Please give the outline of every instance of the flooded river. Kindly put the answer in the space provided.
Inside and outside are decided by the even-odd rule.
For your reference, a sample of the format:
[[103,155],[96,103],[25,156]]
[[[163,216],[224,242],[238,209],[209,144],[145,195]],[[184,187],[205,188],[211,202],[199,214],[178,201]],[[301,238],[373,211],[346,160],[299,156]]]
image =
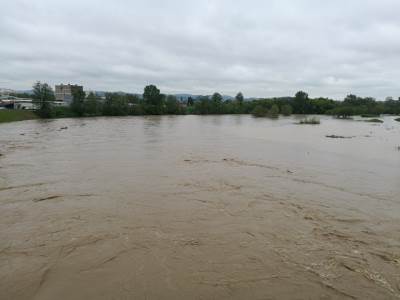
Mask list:
[[[351,120],[337,120],[323,116],[319,126],[296,125],[296,117],[274,120],[253,118],[249,116],[165,116],[153,117],[100,118],[18,122],[0,125],[0,299],[400,299],[400,148],[400,124],[391,117],[385,117],[383,125]],[[327,138],[326,135],[339,135],[347,138]]]

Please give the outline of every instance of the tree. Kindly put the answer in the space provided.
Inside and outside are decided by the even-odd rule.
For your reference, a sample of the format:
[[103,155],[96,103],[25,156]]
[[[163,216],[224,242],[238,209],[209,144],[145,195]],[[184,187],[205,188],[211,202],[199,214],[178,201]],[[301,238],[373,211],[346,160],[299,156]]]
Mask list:
[[195,113],[204,115],[205,114],[210,114],[211,112],[211,102],[208,96],[200,96],[194,104],[194,111]]
[[168,95],[166,99],[166,113],[169,114],[178,114],[181,112],[180,107],[180,103],[175,96],[171,95]]
[[76,89],[72,92],[73,95],[73,99],[71,104],[71,108],[72,112],[76,114],[78,116],[83,116],[85,112],[85,110],[84,103],[86,94],[85,93],[82,89]]
[[125,96],[117,93],[106,93],[106,98],[103,107],[103,113],[104,115],[115,116],[121,116],[128,115],[129,111],[129,108],[128,103]]
[[256,105],[252,112],[252,115],[256,117],[265,117],[267,115],[268,111],[265,107],[259,104],[260,105]]
[[193,106],[194,105],[194,101],[192,97],[190,96],[189,95],[187,102],[187,106]]
[[275,118],[279,117],[279,107],[275,104],[273,105],[272,106],[268,112],[269,117]]
[[150,85],[145,87],[143,95],[143,98],[146,103],[150,105],[154,105],[158,106],[162,104],[162,96],[159,89],[154,85]]
[[51,87],[46,83],[42,83],[39,81],[34,84],[33,89],[33,101],[38,107],[38,112],[41,117],[47,118],[51,117],[53,113],[52,108],[52,102],[56,100],[55,99],[54,93]]
[[286,105],[283,105],[281,109],[281,113],[285,116],[290,116],[292,113],[292,106],[288,104],[284,104]]
[[223,108],[222,105],[223,99],[222,95],[216,92],[212,95],[211,100],[212,107],[211,108],[211,113],[215,114],[219,114],[223,112]]
[[156,115],[160,115],[164,113],[164,101],[165,95],[161,94],[159,89],[154,85],[148,85],[150,86],[146,86],[144,90],[143,97],[145,105],[145,110],[147,114]]
[[296,93],[293,104],[294,105],[294,109],[296,113],[303,114],[308,113],[310,110],[310,100],[308,94],[302,91],[300,91]]
[[90,92],[85,102],[84,103],[84,110],[86,114],[91,115],[99,115],[101,111],[101,103],[94,93],[92,92]]
[[236,100],[239,104],[239,105],[243,105],[242,104],[244,100],[244,97],[242,93],[243,92],[239,92],[236,96],[235,98]]
[[216,92],[216,93],[213,94],[211,100],[214,102],[222,102],[223,100],[223,99],[222,95]]
[[138,104],[140,101],[140,97],[138,95],[132,94],[126,94],[126,101],[127,99],[128,103],[133,104]]

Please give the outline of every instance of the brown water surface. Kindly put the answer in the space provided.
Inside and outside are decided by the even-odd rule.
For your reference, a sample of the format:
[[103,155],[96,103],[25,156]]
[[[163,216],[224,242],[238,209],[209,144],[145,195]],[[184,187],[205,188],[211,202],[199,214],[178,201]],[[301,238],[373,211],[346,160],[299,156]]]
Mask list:
[[[0,125],[0,299],[400,299],[400,149],[400,123],[395,122],[393,117],[385,117],[383,124],[374,124],[353,120],[339,120],[323,117],[320,126],[296,125],[296,117],[274,120],[253,118],[249,116],[166,116],[154,117],[100,118],[20,122]],[[341,139],[327,138],[326,135],[340,135],[349,138]]]

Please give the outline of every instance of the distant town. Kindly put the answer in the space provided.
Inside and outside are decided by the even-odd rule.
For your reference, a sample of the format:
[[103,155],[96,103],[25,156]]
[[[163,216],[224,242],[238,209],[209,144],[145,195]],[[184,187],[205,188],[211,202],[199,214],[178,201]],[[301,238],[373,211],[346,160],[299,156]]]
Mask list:
[[[0,108],[12,109],[33,110],[38,109],[38,105],[35,102],[33,98],[33,91],[17,91],[15,90],[2,88],[0,91]],[[73,100],[73,93],[77,91],[83,91],[83,86],[78,85],[74,84],[62,84],[58,85],[55,85],[55,101],[51,101],[54,106],[70,106]]]

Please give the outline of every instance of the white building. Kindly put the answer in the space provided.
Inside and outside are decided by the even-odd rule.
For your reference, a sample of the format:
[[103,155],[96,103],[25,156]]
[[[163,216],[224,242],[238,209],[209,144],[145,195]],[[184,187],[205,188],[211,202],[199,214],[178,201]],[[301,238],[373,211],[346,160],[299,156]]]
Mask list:
[[55,95],[56,101],[60,101],[66,103],[64,104],[69,105],[72,103],[73,97],[73,93],[78,90],[84,91],[83,90],[83,86],[67,84],[68,85],[61,84],[55,86]]

